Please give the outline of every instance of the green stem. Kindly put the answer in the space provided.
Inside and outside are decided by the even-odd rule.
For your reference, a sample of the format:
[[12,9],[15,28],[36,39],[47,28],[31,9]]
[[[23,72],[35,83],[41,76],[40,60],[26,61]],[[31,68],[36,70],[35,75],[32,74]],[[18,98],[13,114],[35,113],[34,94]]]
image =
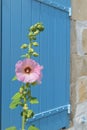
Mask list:
[[25,130],[25,118],[26,117],[22,116],[22,130]]

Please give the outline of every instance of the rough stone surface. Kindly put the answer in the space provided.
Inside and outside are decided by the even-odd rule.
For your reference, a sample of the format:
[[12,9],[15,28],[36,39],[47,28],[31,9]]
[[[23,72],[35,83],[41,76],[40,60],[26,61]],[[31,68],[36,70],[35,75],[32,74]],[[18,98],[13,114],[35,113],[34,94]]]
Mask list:
[[67,130],[87,130],[87,0],[81,1],[83,0],[71,0],[72,9],[71,26],[71,99],[72,111],[71,118],[73,121],[73,126],[71,125],[72,127]]
[[76,24],[76,34],[77,38],[76,36],[77,42],[76,40],[77,46],[77,54],[81,56],[84,56],[86,54],[86,50],[87,48],[84,47],[87,47],[86,44],[86,38],[85,34],[86,36],[87,25],[87,21],[77,21]]
[[77,87],[76,88],[77,92],[76,90],[77,95],[76,93],[77,97],[77,101],[75,102],[79,103],[87,101],[87,76],[83,76],[81,77],[80,77],[77,83]]
[[87,29],[85,29],[83,30],[82,39],[82,47],[84,48],[82,48],[84,52],[84,54],[86,54],[87,56]]
[[87,106],[87,102],[83,102],[83,103],[78,104],[76,110],[76,114],[74,120],[74,126],[75,130],[87,130],[87,109],[86,111]]
[[72,18],[76,20],[87,20],[87,0],[71,0],[72,10]]

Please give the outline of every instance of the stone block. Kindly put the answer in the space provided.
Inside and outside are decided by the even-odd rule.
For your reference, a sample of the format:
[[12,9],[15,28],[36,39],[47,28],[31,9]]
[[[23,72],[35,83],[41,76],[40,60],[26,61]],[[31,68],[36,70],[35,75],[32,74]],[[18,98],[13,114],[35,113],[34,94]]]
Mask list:
[[72,10],[72,18],[76,20],[87,20],[87,0],[71,0]]
[[87,76],[83,76],[81,77],[80,77],[77,83],[76,89],[77,91],[76,90],[77,100],[76,98],[77,102],[78,103],[79,103],[87,101]]
[[84,29],[82,35],[82,47],[84,54],[86,54],[87,56],[87,29]]
[[76,114],[74,120],[74,130],[87,130],[87,109],[86,111],[87,106],[87,102],[83,102],[83,103],[78,104],[76,110]]
[[87,55],[86,52],[87,54],[87,48],[86,41],[87,27],[87,21],[77,21],[76,24],[76,36],[77,42],[76,40],[77,46],[77,54],[81,56]]

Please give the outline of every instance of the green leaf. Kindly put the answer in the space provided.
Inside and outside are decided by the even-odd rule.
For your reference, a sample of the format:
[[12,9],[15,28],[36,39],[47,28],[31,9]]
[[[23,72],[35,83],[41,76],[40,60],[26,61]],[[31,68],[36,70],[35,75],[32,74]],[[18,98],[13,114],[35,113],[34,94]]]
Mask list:
[[21,55],[22,58],[30,58],[29,54],[24,54],[26,55]]
[[36,97],[32,97],[30,100],[30,103],[33,104],[38,104],[39,102],[37,98]]
[[12,127],[7,128],[4,130],[17,130],[16,127],[12,126]]
[[20,99],[21,95],[18,91],[12,98],[12,100],[19,99]]
[[17,77],[15,75],[12,79],[12,81],[18,80],[17,79]]
[[20,99],[16,99],[12,101],[9,106],[11,110],[12,109],[15,109],[20,103]]
[[29,127],[28,130],[40,130],[38,128],[32,125],[32,126]]

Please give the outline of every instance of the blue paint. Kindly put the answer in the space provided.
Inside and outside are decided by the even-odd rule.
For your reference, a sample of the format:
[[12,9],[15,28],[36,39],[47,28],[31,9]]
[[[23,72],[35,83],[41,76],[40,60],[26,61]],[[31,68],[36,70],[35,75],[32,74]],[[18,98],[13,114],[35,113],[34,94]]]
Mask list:
[[[0,0],[0,86],[2,86],[2,1]],[[2,103],[1,99],[2,101],[2,92],[1,94],[2,90],[2,87],[0,87],[0,104],[3,104]],[[1,105],[0,106],[0,118],[1,116]],[[1,128],[1,119],[0,121],[0,130]]]
[[55,7],[59,7],[56,5],[60,5],[59,8],[61,8],[61,6],[64,7],[62,6],[66,7],[70,7],[70,0],[35,0],[42,3],[51,5],[51,4],[55,6]]
[[[9,104],[11,100],[10,100],[13,94],[17,91],[18,91],[20,83],[15,82],[15,83],[11,82],[11,78],[15,75],[14,69],[15,67],[15,63],[19,60],[20,56],[24,52],[19,49],[22,43],[28,42],[27,35],[29,26],[39,21],[43,22],[45,29],[43,33],[41,33],[37,40],[40,44],[39,48],[35,50],[40,53],[40,57],[37,58],[37,60],[40,64],[44,66],[42,84],[39,86],[32,88],[32,94],[38,98],[40,102],[40,104],[36,105],[31,105],[30,107],[35,111],[36,115],[41,113],[44,114],[44,112],[48,112],[46,116],[42,118],[41,115],[39,115],[39,119],[37,116],[34,118],[38,118],[38,119],[33,121],[40,130],[58,130],[63,127],[68,127],[69,125],[69,119],[68,108],[63,110],[56,113],[50,110],[54,110],[58,107],[58,111],[61,106],[65,106],[69,104],[70,104],[70,19],[69,15],[66,10],[66,8],[69,9],[70,5],[68,0],[56,0],[52,1],[52,0],[47,1],[47,2],[51,2],[50,4],[53,2],[58,4],[63,6],[61,7],[65,7],[65,11],[58,8],[53,8],[53,7],[43,3],[44,2],[37,2],[41,0],[25,0],[27,1],[19,0],[16,1],[12,0],[2,0],[2,22],[3,20],[2,29],[2,83],[2,99],[3,105],[2,103],[1,126],[1,130],[3,130],[11,125],[16,125],[19,130],[21,127],[21,120],[19,117],[20,112],[20,108],[17,108],[19,109],[13,111],[9,109]],[[27,121],[27,128],[31,122]],[[53,112],[53,114],[48,114],[49,112]],[[46,0],[42,1],[46,2]]]
[[[70,7],[66,6],[65,7],[65,3],[63,6],[63,3],[59,3],[58,0],[56,1],[52,0],[48,1],[50,0],[35,0],[41,3],[48,5],[46,6],[50,6],[57,9],[58,9],[62,11],[65,11],[70,14]],[[65,2],[64,0],[63,2]]]

